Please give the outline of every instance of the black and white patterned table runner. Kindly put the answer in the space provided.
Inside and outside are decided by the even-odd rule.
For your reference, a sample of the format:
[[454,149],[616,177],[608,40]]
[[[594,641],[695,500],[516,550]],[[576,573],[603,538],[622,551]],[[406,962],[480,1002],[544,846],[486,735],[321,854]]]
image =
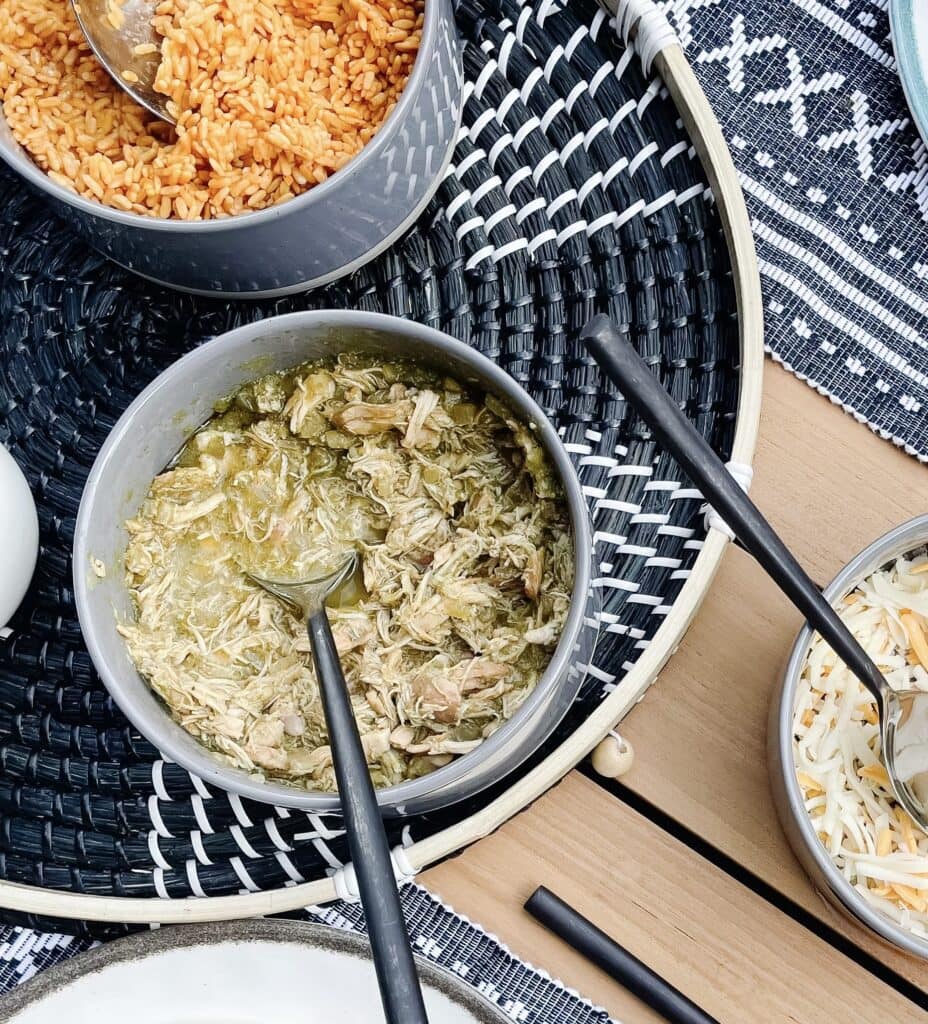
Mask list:
[[[403,907],[416,953],[466,980],[516,1024],[611,1024],[608,1014],[549,976],[514,957],[498,940],[445,906],[423,888],[409,883],[402,889]],[[62,935],[50,935],[16,927],[0,926],[0,994],[28,979],[40,971],[92,947],[92,942]],[[328,925],[354,931],[363,931],[362,913],[358,904],[337,903],[323,908],[315,908],[311,916]]]
[[766,339],[771,355],[846,410],[923,461],[928,461],[928,153],[912,122],[897,75],[889,33],[887,0],[667,0],[664,7],[721,123],[739,171],[753,223],[765,299]]

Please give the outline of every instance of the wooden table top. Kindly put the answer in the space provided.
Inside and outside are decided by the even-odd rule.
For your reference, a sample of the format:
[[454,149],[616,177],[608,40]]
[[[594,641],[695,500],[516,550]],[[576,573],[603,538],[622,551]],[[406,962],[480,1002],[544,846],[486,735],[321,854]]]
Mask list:
[[[770,697],[801,619],[745,552],[732,547],[686,639],[645,699],[620,726],[637,750],[635,764],[619,785],[605,783],[583,768],[573,772],[543,798],[488,838],[421,876],[423,884],[531,962],[607,1009],[625,1024],[656,1024],[661,1018],[527,917],[521,906],[538,884],[555,891],[725,1024],[880,1024],[928,1020],[928,964],[894,951],[826,905],[805,876],[780,831],[768,787],[765,763],[766,719]],[[864,544],[928,506],[928,475],[924,466],[876,436],[779,367],[767,362],[761,433],[752,494],[818,583],[825,584]]]

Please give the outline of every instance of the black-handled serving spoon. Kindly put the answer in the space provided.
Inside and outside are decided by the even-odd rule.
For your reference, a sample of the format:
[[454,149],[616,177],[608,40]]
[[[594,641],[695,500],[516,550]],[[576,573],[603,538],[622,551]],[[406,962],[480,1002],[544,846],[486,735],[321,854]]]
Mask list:
[[703,437],[696,430],[641,357],[605,316],[596,316],[580,334],[585,346],[650,428],[661,445],[672,454],[696,486],[741,542],[873,696],[877,703],[881,732],[882,756],[895,797],[918,825],[928,832],[928,692],[913,690],[894,691],[860,644]]
[[396,884],[389,845],[346,683],[325,608],[326,599],[355,572],[357,557],[351,553],[337,570],[319,578],[297,582],[268,580],[248,574],[249,579],[300,612],[306,621],[329,739],[352,865],[356,874],[387,1024],[429,1024]]

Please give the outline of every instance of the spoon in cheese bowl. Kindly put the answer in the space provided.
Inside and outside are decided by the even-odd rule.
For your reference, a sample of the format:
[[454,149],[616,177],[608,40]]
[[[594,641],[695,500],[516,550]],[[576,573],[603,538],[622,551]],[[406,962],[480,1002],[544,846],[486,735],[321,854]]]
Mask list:
[[387,1024],[427,1024],[426,1012],[398,893],[389,846],[352,705],[326,611],[326,601],[351,582],[359,561],[355,553],[349,553],[334,570],[323,570],[312,578],[296,581],[269,580],[247,573],[247,578],[300,613],[306,621],[326,724],[350,853],[369,934]]
[[706,441],[700,435],[637,352],[604,316],[597,316],[585,327],[581,338],[592,355],[653,432],[659,443],[673,455],[728,527],[872,695],[879,714],[882,757],[896,800],[920,828],[928,832],[928,693],[917,689],[893,690],[877,666]]

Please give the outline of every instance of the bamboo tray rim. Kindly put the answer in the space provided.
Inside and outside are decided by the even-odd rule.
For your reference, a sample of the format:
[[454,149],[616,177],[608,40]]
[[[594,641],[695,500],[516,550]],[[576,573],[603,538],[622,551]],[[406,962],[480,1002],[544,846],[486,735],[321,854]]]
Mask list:
[[[764,357],[762,304],[760,282],[749,218],[735,168],[715,116],[663,14],[652,0],[618,0],[618,28],[628,39],[646,27],[664,45],[654,54],[646,43],[639,46],[647,67],[651,63],[669,91],[701,161],[717,204],[729,251],[739,319],[740,382],[731,462],[751,465],[758,437]],[[706,595],[728,545],[729,536],[711,527],[689,576],[653,639],[613,692],[551,754],[496,799],[467,818],[397,852],[400,879],[410,879],[425,868],[488,835],[544,793],[606,737],[646,691],[676,649]],[[52,917],[131,924],[160,924],[215,921],[279,914],[331,901],[339,896],[332,876],[277,889],[205,898],[160,899],[93,895],[41,888],[0,880],[0,906],[8,910]]]

